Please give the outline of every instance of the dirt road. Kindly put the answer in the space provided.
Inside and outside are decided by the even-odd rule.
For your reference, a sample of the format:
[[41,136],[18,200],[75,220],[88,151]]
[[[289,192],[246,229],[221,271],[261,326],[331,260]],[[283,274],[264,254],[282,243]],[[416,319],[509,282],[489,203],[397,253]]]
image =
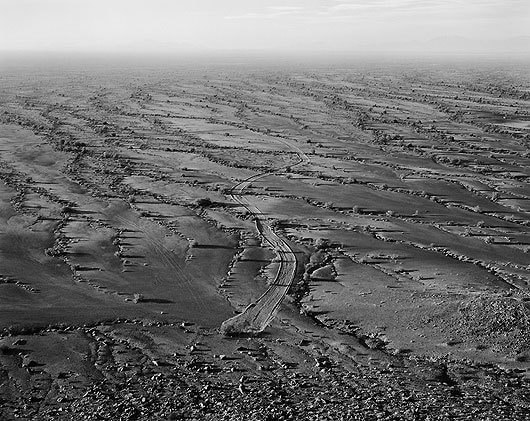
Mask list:
[[[268,288],[258,299],[255,303],[251,303],[243,312],[225,321],[221,327],[221,331],[229,336],[240,333],[258,333],[263,331],[273,319],[281,303],[288,292],[296,276],[297,259],[295,253],[286,241],[276,234],[259,208],[249,201],[244,195],[245,190],[253,182],[272,173],[262,173],[251,177],[240,183],[232,189],[231,198],[243,206],[253,215],[257,229],[264,240],[276,254],[279,264],[275,277],[270,283]],[[310,162],[308,156],[296,146],[284,140],[279,141],[296,151],[299,157],[299,162],[294,165]],[[285,171],[285,166],[273,172]]]

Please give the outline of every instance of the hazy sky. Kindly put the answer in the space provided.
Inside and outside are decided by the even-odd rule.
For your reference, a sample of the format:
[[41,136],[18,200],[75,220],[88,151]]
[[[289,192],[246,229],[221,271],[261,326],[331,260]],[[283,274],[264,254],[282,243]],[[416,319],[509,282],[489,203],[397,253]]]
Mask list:
[[[286,51],[297,50],[360,50],[370,48],[382,50],[421,47],[429,40],[441,37],[464,37],[483,41],[482,47],[495,46],[493,41],[513,37],[530,36],[530,0],[94,0],[0,0],[0,50],[146,51],[270,49]],[[435,42],[457,47],[461,40],[448,39]]]

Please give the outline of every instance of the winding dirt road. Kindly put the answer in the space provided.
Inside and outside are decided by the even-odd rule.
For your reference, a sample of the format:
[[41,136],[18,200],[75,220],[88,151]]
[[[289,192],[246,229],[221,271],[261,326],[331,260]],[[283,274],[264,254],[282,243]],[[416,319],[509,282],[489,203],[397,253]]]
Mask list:
[[[258,231],[266,243],[276,252],[279,264],[275,277],[270,283],[268,289],[258,298],[256,302],[251,304],[241,313],[223,322],[221,330],[224,334],[231,335],[243,333],[258,333],[263,331],[274,318],[282,302],[293,282],[296,274],[297,261],[295,253],[286,241],[276,234],[259,208],[250,202],[244,194],[245,190],[253,181],[284,170],[288,167],[283,167],[271,172],[258,174],[248,178],[234,187],[231,194],[232,199],[243,206],[253,215]],[[297,147],[283,140],[279,140],[296,151],[300,160],[294,166],[309,162],[307,155]]]

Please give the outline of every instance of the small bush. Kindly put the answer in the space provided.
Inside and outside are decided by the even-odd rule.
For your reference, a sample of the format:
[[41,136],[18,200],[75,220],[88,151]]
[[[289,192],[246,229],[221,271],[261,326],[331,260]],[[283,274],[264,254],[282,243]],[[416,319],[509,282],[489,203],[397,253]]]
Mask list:
[[200,198],[196,200],[195,201],[195,205],[202,207],[207,207],[211,206],[213,202],[209,198],[205,197],[207,198]]
[[319,238],[316,242],[315,247],[318,249],[325,249],[329,247],[330,245],[330,243],[328,239],[324,238]]

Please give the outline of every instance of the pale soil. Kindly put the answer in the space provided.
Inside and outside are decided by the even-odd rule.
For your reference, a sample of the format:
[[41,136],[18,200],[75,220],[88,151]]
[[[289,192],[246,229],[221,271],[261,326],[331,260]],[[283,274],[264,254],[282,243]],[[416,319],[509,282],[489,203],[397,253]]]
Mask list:
[[[116,63],[105,68],[75,67],[63,69],[33,66],[31,70],[5,66],[0,75],[0,418],[5,419],[409,419],[528,419],[530,342],[530,191],[529,70],[482,64],[481,72],[465,66],[391,65],[352,65],[344,69],[258,68],[163,66],[128,68]],[[262,295],[279,266],[275,253],[258,234],[250,209],[259,209],[261,221],[284,239],[297,257],[297,274],[274,322],[259,335],[226,337],[218,333],[220,325]],[[239,193],[247,207],[231,195],[233,186],[262,173]]]

